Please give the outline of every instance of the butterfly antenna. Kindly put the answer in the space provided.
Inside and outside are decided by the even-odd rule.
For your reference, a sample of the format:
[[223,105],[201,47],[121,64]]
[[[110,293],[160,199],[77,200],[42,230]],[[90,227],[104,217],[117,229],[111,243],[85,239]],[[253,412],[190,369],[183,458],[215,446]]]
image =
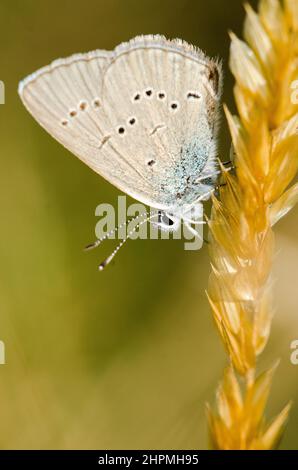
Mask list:
[[84,249],[84,251],[89,251],[97,247],[105,240],[109,238],[123,227],[128,225],[130,222],[138,219],[148,215],[148,213],[144,212],[135,217],[131,218],[117,226],[117,227],[113,229],[107,233],[102,237],[98,239],[94,242],[90,244],[87,245]]
[[127,241],[136,230],[142,225],[154,217],[158,212],[159,211],[153,211],[149,213],[148,217],[145,219],[139,222],[126,236],[118,245],[112,253],[102,262],[100,264],[98,268],[101,271],[111,262],[121,248]]

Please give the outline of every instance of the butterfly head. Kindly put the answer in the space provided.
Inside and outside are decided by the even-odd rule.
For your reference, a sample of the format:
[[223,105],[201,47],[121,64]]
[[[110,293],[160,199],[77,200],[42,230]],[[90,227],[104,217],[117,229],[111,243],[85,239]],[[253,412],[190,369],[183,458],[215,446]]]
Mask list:
[[172,210],[159,210],[155,219],[151,220],[151,223],[163,231],[169,232],[173,232],[178,230],[183,222],[188,228],[193,224],[197,225],[204,224],[203,215],[203,204],[199,201],[191,205],[187,205],[183,208],[179,207]]
[[160,230],[169,232],[176,231],[179,227],[181,223],[181,220],[179,216],[175,215],[171,212],[159,210],[157,215],[157,219],[155,222],[154,219],[151,223],[159,228]]

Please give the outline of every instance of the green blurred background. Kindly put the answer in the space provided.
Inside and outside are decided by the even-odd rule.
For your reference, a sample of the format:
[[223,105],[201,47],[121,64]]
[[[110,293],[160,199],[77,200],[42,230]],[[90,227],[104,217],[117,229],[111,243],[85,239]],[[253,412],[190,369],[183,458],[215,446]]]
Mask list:
[[[97,265],[116,245],[111,240],[92,253],[83,253],[82,247],[94,238],[95,208],[100,202],[116,203],[119,192],[74,157],[39,127],[22,105],[16,91],[20,79],[56,58],[99,48],[112,49],[119,43],[139,34],[161,33],[169,37],[180,37],[200,47],[210,55],[224,58],[225,82],[224,100],[232,107],[232,78],[228,70],[228,28],[240,34],[244,16],[242,4],[239,0],[153,0],[149,1],[93,0],[2,0],[0,8],[0,78],[6,84],[6,104],[0,106],[1,162],[0,211],[1,215],[0,272],[0,339],[5,342],[7,364],[0,366],[0,448],[68,448],[177,449],[204,448],[208,446],[204,406],[207,400],[213,402],[215,389],[227,360],[212,321],[205,293],[210,268],[206,246],[199,252],[183,251],[183,241],[130,241],[111,266],[102,273],[97,272]],[[290,398],[294,403],[282,448],[298,448],[297,426],[298,422],[298,367],[290,363],[290,342],[298,337],[298,291],[297,287],[298,259],[297,229],[298,209],[291,212],[276,228],[278,248],[275,261],[275,300],[276,312],[270,342],[260,361],[260,369],[267,367],[279,356],[282,360],[276,374],[268,410],[268,416],[278,412]],[[224,120],[221,135],[221,156],[227,157],[230,141]]]

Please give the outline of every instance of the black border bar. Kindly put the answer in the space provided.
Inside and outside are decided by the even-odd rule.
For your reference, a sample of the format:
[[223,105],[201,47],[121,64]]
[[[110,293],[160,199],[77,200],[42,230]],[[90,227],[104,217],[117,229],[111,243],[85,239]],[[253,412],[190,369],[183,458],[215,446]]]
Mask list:
[[116,467],[123,469],[145,468],[149,466],[159,467],[165,465],[169,468],[183,465],[189,468],[196,467],[204,468],[212,464],[218,467],[230,464],[253,463],[264,463],[267,467],[271,462],[275,464],[280,463],[294,462],[297,458],[297,451],[213,451],[187,450],[183,451],[165,450],[134,450],[130,451],[126,450],[55,450],[2,450],[0,453],[0,469],[21,468],[28,465],[30,469],[35,468],[41,469],[48,468],[56,470],[55,466],[64,467],[79,468],[83,469],[88,468]]

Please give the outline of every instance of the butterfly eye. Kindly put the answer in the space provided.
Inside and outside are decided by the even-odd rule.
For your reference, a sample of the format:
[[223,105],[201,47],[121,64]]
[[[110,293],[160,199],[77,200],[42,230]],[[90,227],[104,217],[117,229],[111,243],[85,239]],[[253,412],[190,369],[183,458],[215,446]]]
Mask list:
[[165,227],[172,227],[174,225],[174,221],[170,218],[169,218],[165,212],[161,211],[159,211],[158,214],[158,223],[164,226]]

